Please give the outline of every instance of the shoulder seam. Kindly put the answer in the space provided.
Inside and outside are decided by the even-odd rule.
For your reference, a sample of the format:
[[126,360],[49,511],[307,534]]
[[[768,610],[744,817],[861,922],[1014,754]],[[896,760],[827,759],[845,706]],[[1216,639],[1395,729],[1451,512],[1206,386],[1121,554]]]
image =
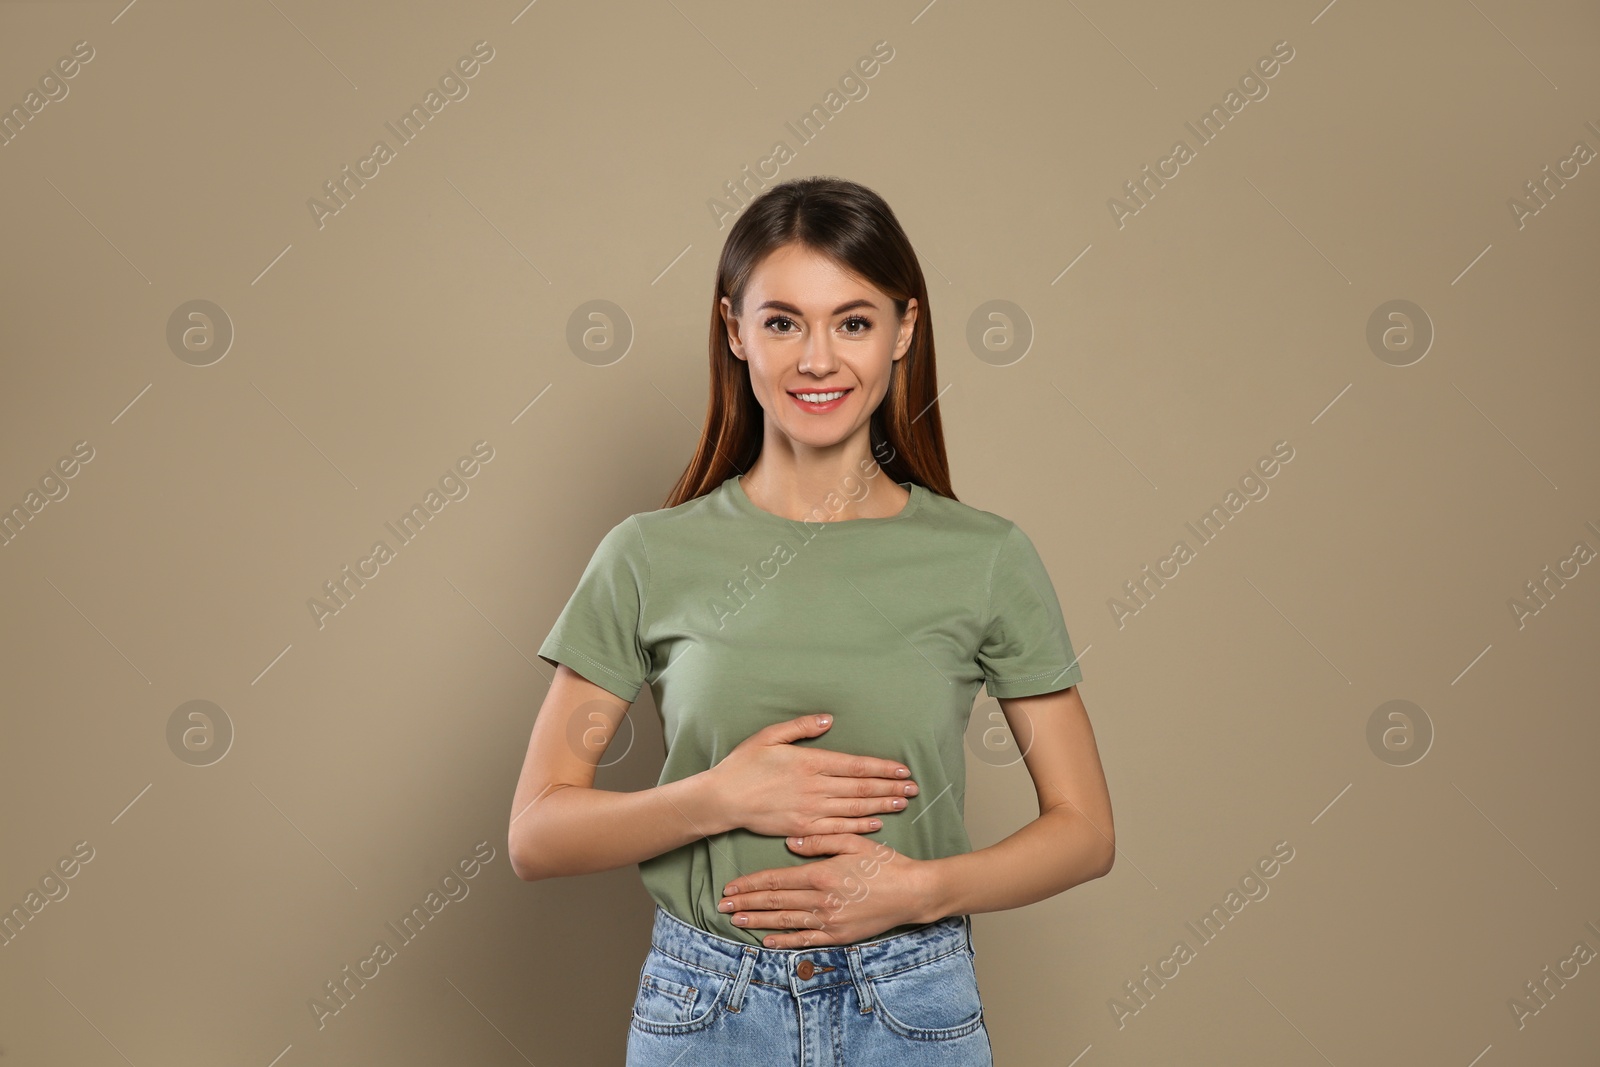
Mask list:
[[641,550],[645,560],[645,586],[641,592],[639,617],[637,633],[641,639],[640,644],[642,650],[642,639],[645,628],[645,618],[650,588],[653,577],[653,568],[649,558],[647,545],[642,525],[639,521],[637,514],[631,514],[628,519],[632,524],[640,542]]
[[1006,519],[1007,528],[1005,533],[999,540],[990,561],[985,593],[985,604],[983,613],[980,633],[987,634],[992,617],[993,599],[993,581],[1000,553],[1009,541],[1011,536],[1011,532],[1017,528],[1015,522]]

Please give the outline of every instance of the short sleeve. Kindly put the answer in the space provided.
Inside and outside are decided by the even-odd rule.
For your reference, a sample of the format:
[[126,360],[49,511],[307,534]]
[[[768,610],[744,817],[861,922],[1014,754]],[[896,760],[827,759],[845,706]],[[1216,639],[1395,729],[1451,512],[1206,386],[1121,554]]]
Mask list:
[[635,699],[649,673],[650,659],[641,637],[650,569],[638,518],[631,516],[612,528],[602,539],[580,577],[576,587],[537,654],[551,664],[563,663],[590,681],[630,703]]
[[993,560],[985,625],[976,659],[984,671],[986,693],[995,698],[1032,696],[1068,688],[1081,682],[1082,675],[1051,579],[1029,537],[1013,522]]

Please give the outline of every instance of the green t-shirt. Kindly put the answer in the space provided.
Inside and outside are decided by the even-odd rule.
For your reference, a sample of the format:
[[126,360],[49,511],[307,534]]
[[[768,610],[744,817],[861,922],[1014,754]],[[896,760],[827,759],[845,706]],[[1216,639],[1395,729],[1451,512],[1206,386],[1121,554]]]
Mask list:
[[[880,814],[884,827],[864,836],[914,858],[933,859],[972,851],[964,823],[966,730],[980,683],[992,697],[1021,697],[1069,688],[1082,678],[1051,580],[1029,537],[1012,521],[905,482],[911,498],[897,515],[804,523],[757,508],[735,475],[707,494],[673,507],[631,515],[605,534],[539,653],[631,703],[646,681],[652,687],[667,749],[661,785],[711,768],[758,728],[807,713],[833,713],[832,728],[796,743],[902,761],[920,788],[904,810]],[[721,937],[758,945],[767,932],[738,928],[716,908],[724,886],[742,874],[815,861],[789,850],[783,837],[759,835],[741,828],[694,841],[638,864],[647,890],[673,917]],[[888,936],[918,928],[905,924],[872,936]]]

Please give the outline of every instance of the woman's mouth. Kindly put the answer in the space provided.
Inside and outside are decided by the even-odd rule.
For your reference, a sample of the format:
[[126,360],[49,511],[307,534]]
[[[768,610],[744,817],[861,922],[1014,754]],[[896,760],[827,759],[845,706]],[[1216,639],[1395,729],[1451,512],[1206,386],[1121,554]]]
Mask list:
[[836,409],[853,390],[849,389],[822,391],[791,391],[787,393],[802,411],[810,413],[823,413]]

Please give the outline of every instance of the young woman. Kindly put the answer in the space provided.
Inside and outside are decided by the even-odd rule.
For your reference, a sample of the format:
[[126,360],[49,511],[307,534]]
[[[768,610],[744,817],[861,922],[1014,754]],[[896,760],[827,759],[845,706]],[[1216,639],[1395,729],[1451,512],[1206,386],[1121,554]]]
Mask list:
[[[1112,812],[1092,730],[1076,684],[1082,679],[1055,591],[1031,540],[1012,521],[955,500],[943,445],[926,283],[911,246],[889,206],[871,190],[844,180],[807,177],[773,186],[748,206],[729,232],[718,267],[710,333],[710,401],[698,451],[661,509],[630,515],[606,533],[538,654],[557,669],[535,724],[513,804],[507,851],[524,880],[589,873],[637,863],[657,909],[629,1026],[627,1063],[636,1067],[736,1064],[992,1064],[974,966],[970,914],[1022,907],[1109,872],[1115,855]],[[998,700],[1036,786],[1040,815],[1002,841],[974,852],[964,829],[964,736],[980,683]],[[630,793],[593,789],[595,766],[645,682],[660,712],[667,752],[658,787]]]

